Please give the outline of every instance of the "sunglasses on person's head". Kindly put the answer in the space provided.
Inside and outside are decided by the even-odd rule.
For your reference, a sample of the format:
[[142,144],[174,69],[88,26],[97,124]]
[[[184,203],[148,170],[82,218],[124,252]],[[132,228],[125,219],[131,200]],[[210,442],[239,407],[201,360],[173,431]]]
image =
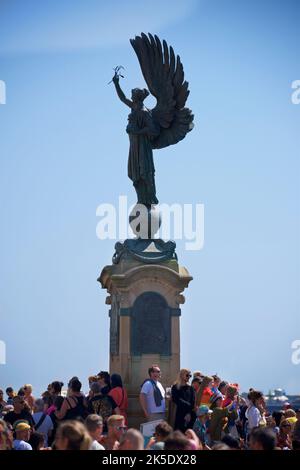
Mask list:
[[191,378],[193,376],[190,374],[186,374],[186,378]]

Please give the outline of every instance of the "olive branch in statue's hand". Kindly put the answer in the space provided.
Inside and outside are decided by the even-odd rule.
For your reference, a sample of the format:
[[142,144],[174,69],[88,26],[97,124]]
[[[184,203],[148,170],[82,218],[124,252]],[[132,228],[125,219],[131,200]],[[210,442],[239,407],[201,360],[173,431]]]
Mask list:
[[124,67],[120,65],[121,66],[117,66],[113,69],[114,71],[114,75],[112,79],[108,84],[113,83],[111,82],[117,83],[119,82],[119,78],[121,77],[124,78],[124,77],[120,72],[120,70],[124,69],[125,71],[125,68]]

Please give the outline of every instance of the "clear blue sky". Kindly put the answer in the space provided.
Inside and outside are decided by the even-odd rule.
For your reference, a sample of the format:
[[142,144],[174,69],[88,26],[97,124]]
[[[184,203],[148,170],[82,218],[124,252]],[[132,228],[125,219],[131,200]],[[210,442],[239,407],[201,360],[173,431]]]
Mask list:
[[161,202],[205,204],[205,246],[200,252],[185,251],[183,242],[177,242],[179,260],[195,277],[186,293],[181,320],[182,365],[239,382],[244,390],[251,386],[265,390],[281,386],[291,393],[300,393],[300,367],[291,363],[291,341],[300,339],[299,160],[300,105],[291,104],[291,82],[300,78],[299,45],[300,2],[296,1],[197,0],[173,1],[34,1],[0,0],[0,77],[7,85],[7,104],[0,107],[0,190],[1,212],[0,250],[0,338],[7,344],[7,365],[0,365],[0,386],[19,386],[28,381],[40,392],[51,381],[77,375],[82,378],[108,367],[108,309],[105,303],[106,293],[96,281],[103,266],[110,263],[114,248],[113,240],[101,241],[96,238],[96,207],[103,202],[117,203],[119,195],[127,194],[134,203],[134,192],[127,175],[128,142],[125,130],[127,111],[117,99],[112,85],[107,86],[114,65],[122,64],[126,69],[122,85],[127,92],[133,87],[144,85],[137,59],[128,39],[142,31],[155,33],[168,41],[181,56],[191,91],[188,103],[195,115],[195,128],[181,144],[155,153],[158,195]]

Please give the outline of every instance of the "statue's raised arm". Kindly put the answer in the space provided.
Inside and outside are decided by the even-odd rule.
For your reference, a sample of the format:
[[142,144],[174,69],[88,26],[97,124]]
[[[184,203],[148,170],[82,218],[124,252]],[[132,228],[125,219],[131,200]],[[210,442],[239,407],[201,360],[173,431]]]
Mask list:
[[112,80],[115,86],[117,94],[121,101],[125,104],[131,108],[133,107],[133,102],[127,98],[126,97],[120,86],[119,81],[119,76],[117,72],[116,71],[112,79]]

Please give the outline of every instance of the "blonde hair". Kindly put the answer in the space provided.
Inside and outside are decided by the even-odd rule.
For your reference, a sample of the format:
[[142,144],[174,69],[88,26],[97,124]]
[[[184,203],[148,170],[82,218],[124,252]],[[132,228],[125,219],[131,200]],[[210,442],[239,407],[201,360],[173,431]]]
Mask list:
[[23,389],[30,390],[30,393],[32,393],[33,388],[31,384],[25,384],[23,387]]
[[126,421],[125,420],[124,416],[120,415],[111,415],[107,420],[107,426],[110,427],[117,423],[117,422],[124,421]]
[[296,417],[296,412],[292,409],[287,409],[284,414],[284,417],[287,418],[291,418]]
[[66,450],[89,450],[92,443],[92,439],[89,434],[85,426],[81,422],[73,420],[69,420],[59,425],[58,430],[57,429],[56,439],[67,439],[68,444]]
[[191,371],[188,369],[181,369],[178,374],[177,377],[176,382],[175,380],[174,384],[178,389],[183,383],[183,377],[189,374],[191,374]]

